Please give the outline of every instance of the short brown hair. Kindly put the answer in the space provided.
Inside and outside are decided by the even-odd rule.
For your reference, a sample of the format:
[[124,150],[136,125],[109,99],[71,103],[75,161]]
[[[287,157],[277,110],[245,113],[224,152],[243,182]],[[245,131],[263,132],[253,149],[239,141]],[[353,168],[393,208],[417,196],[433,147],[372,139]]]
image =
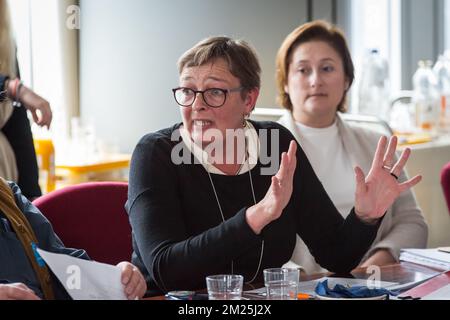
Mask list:
[[[276,79],[278,91],[277,103],[288,110],[292,111],[293,107],[289,96],[285,91],[285,86],[288,80],[288,72],[294,50],[301,44],[311,41],[323,41],[330,45],[340,56],[343,62],[344,71],[350,87],[354,80],[354,67],[348,46],[343,32],[335,26],[323,21],[318,20],[303,24],[294,30],[286,37],[278,51],[276,59]],[[337,110],[342,112],[346,112],[346,97],[345,95],[339,104]]]
[[241,86],[248,90],[243,90],[243,95],[249,90],[255,88],[260,88],[261,79],[260,81],[261,68],[255,51],[245,40],[234,40],[228,37],[210,37],[201,41],[182,55],[178,61],[178,68],[180,75],[185,68],[190,67],[201,66],[221,58],[228,62],[229,71],[240,80]]

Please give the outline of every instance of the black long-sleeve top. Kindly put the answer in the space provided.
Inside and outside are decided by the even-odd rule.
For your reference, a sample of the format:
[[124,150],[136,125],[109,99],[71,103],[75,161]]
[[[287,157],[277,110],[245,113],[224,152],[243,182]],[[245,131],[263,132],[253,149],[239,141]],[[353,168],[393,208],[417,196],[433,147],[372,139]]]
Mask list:
[[[14,108],[10,118],[2,129],[1,129],[9,142],[14,152],[19,176],[17,183],[26,197],[32,199],[41,196],[41,191],[38,182],[38,168],[32,134],[30,125],[25,108]],[[6,76],[0,74],[0,91],[3,91],[4,85],[7,78]],[[0,102],[6,97],[0,97]]]
[[[226,221],[223,222],[208,174],[201,164],[174,164],[171,158],[171,152],[177,144],[182,143],[181,138],[171,140],[172,133],[182,125],[178,125],[144,136],[135,148],[131,162],[128,199],[126,206],[133,231],[133,263],[138,266],[146,278],[150,295],[171,290],[194,289],[204,288],[206,275],[231,273],[231,261],[234,261],[234,273],[244,275],[244,281],[249,281],[256,272],[261,252],[261,241],[265,242],[262,262],[256,281],[262,282],[262,270],[271,267],[278,267],[288,261],[294,249],[296,232],[303,239],[318,263],[331,271],[347,272],[356,267],[375,238],[379,224],[368,225],[359,220],[353,210],[344,221],[319,181],[302,149],[298,144],[297,160],[292,197],[280,218],[267,225],[259,236],[255,234],[246,222],[245,213],[247,208],[254,204],[248,173],[234,176],[211,174]],[[287,129],[273,122],[252,122],[256,130],[268,130],[268,146],[271,146],[271,131],[279,131],[278,141],[274,141],[280,148],[273,152],[280,162],[281,153],[288,150],[290,141],[295,139]],[[261,168],[271,166],[258,161],[251,173],[257,203],[263,198],[271,184],[271,175],[261,175]],[[187,147],[180,153],[186,157]],[[270,155],[271,147],[267,151]]]

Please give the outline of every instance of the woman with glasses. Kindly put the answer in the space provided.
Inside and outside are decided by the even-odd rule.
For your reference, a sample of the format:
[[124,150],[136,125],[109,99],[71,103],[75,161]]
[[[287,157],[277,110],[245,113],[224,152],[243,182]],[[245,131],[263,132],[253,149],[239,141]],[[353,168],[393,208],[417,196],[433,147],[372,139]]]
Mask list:
[[[287,111],[279,122],[291,131],[305,152],[315,172],[341,215],[345,218],[354,204],[354,196],[357,185],[353,177],[353,166],[358,165],[369,173],[373,156],[380,134],[359,126],[349,124],[342,120],[339,112],[345,112],[346,107],[345,98],[354,78],[354,68],[345,37],[339,29],[325,22],[315,21],[300,26],[291,32],[286,38],[280,48],[277,57],[277,67],[278,101]],[[384,265],[398,262],[401,248],[419,248],[427,246],[427,226],[410,189],[396,199],[384,217],[374,243],[364,256],[361,266]],[[297,236],[297,242],[291,261],[300,266],[308,273],[326,272],[317,262],[301,238]],[[384,162],[401,181],[407,181],[406,172],[394,167],[394,159]]]
[[[183,122],[143,137],[135,148],[131,162],[128,199],[126,205],[133,231],[133,263],[140,268],[146,278],[151,295],[172,290],[200,289],[205,287],[205,277],[214,274],[242,274],[246,283],[262,282],[262,269],[280,266],[291,258],[297,233],[303,238],[318,261],[332,271],[347,272],[356,266],[373,241],[385,211],[400,194],[420,181],[420,176],[400,184],[385,168],[383,159],[392,160],[396,144],[394,139],[387,148],[387,138],[380,139],[370,175],[365,177],[360,168],[354,169],[357,186],[355,205],[346,219],[342,218],[327,195],[304,153],[288,130],[275,123],[246,120],[256,105],[260,86],[260,67],[255,52],[246,42],[223,37],[211,37],[200,42],[183,54],[179,60],[179,86],[172,91],[176,102],[180,107]],[[409,155],[408,150],[395,165],[402,169]]]

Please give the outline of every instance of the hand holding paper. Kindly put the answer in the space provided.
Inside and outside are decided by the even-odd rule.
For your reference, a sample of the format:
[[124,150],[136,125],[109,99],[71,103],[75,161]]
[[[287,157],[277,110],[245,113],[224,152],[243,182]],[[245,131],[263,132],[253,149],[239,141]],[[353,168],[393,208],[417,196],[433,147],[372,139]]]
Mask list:
[[145,282],[139,270],[131,264],[127,262],[120,263],[116,266],[75,258],[67,255],[51,253],[37,248],[39,253],[70,295],[75,300],[121,300],[141,298],[145,292],[146,288]]
[[143,297],[147,289],[146,283],[144,278],[140,271],[133,264],[124,261],[116,265],[121,269],[121,283],[125,286],[124,290],[126,295],[129,300],[133,300],[138,299]]

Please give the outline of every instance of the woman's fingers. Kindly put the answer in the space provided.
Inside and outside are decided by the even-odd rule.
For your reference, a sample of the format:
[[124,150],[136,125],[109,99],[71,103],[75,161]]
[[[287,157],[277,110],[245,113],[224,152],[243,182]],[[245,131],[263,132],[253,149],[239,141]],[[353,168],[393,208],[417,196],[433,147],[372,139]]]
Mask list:
[[128,300],[134,300],[138,299],[142,297],[141,292],[143,287],[141,283],[139,281],[135,288],[133,292],[129,295],[127,296]]
[[281,162],[280,167],[276,175],[272,176],[271,181],[271,185],[268,192],[265,197],[265,200],[269,203],[271,208],[270,210],[273,214],[274,217],[278,218],[281,212],[287,204],[290,198],[292,191],[293,178],[296,165],[296,154],[297,146],[295,141],[291,141],[289,148],[287,153],[283,152],[281,156]]
[[356,181],[356,194],[364,194],[366,191],[365,176],[361,168],[357,166],[354,169]]
[[133,272],[131,278],[129,282],[125,288],[125,292],[127,296],[128,299],[133,299],[136,297],[135,292],[140,282],[140,276],[136,269],[136,267],[133,267]]
[[33,121],[37,124],[41,126],[39,118],[35,109],[30,109],[30,111],[32,115]]
[[121,270],[121,280],[122,284],[126,286],[130,281],[133,273],[133,266],[131,263],[124,261],[117,264],[117,265]]
[[146,291],[147,286],[145,281],[141,274],[138,272],[135,273],[136,277],[136,285],[133,291],[128,295],[128,299],[130,300],[142,298],[144,295]]
[[389,140],[387,150],[383,159],[383,165],[390,167],[392,167],[394,163],[395,151],[396,151],[397,143],[397,138],[396,136],[392,136]]
[[49,109],[46,111],[45,124],[43,125],[46,125],[49,130],[50,128],[50,127],[52,120],[52,114],[51,109]]
[[286,174],[287,169],[288,171],[288,161],[286,152],[283,152],[281,156],[281,161],[279,169],[276,175],[276,176],[279,180],[283,180],[283,179]]
[[14,283],[15,286],[24,290],[28,290],[27,291],[33,292],[32,290],[23,283]]
[[417,184],[422,180],[422,176],[420,175],[418,175],[408,180],[407,181],[400,184],[399,185],[400,193],[409,189],[413,187]]
[[281,191],[281,182],[276,176],[272,176],[272,191],[274,195],[278,195]]
[[4,285],[1,285],[0,291],[0,297],[3,297],[4,299],[11,300],[40,300],[40,298],[30,289],[26,286],[22,284],[8,284]]
[[144,296],[147,289],[147,284],[146,286],[145,280],[141,280],[139,284],[134,293],[134,295],[138,298],[136,299],[140,299]]
[[295,156],[297,149],[297,143],[293,140],[292,139],[289,146],[288,153],[289,159],[293,158]]
[[34,292],[30,290],[25,290],[20,288],[16,288],[12,290],[12,298],[15,300],[41,300]]
[[52,115],[51,110],[49,106],[44,105],[41,108],[30,110],[33,116],[33,119],[35,123],[42,127],[42,126],[46,126],[49,128],[51,123],[52,117]]
[[297,142],[294,140],[293,139],[290,143],[289,150],[288,150],[289,170],[289,174],[292,180],[296,168],[297,162],[296,156],[297,148]]
[[20,94],[20,101],[32,114],[34,122],[41,126],[47,126],[49,129],[52,119],[52,113],[51,108],[49,102],[41,97],[30,89],[24,86]]
[[377,168],[382,168],[383,166],[383,161],[386,149],[387,139],[385,136],[381,136],[383,137],[380,137],[377,147],[372,164],[372,169]]
[[407,148],[405,149],[404,149],[400,157],[397,162],[392,169],[392,171],[391,172],[398,177],[399,177],[411,153],[411,149]]
[[421,181],[422,176],[417,176],[403,183],[399,183],[395,180],[401,173],[406,164],[411,153],[411,150],[407,148],[403,151],[400,157],[394,164],[397,145],[397,137],[391,137],[388,145],[386,137],[380,137],[372,164],[371,169],[366,179],[360,167],[355,167],[356,191],[355,208],[363,219],[377,219],[382,216],[388,207],[390,207],[397,197],[403,192],[411,188]]
[[48,102],[46,101],[42,104],[41,108],[39,108],[41,116],[40,119],[40,125],[43,126],[47,126],[49,129],[52,119],[52,114],[50,106]]
[[144,279],[142,275],[139,270],[135,266],[128,262],[120,262],[117,266],[121,268],[122,272],[121,273],[121,280],[124,287],[124,292],[128,299],[133,299],[142,297],[146,290],[146,284]]
[[296,166],[296,155],[297,145],[296,143],[293,139],[290,143],[290,145],[287,153],[285,152],[282,153],[280,168],[276,175],[278,179],[282,183],[286,182],[287,183],[291,183]]

